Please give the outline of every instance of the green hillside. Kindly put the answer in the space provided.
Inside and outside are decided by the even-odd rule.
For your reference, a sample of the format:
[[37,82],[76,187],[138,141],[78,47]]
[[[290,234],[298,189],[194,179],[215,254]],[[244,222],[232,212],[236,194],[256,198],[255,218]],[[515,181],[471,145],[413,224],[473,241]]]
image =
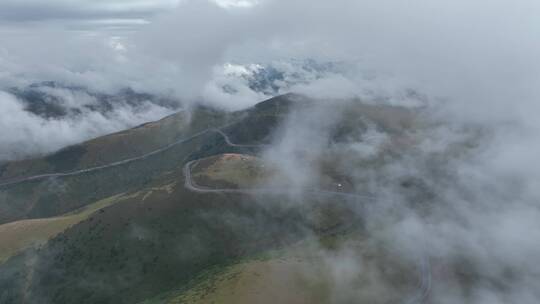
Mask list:
[[[344,237],[361,240],[363,221],[354,210],[370,202],[365,197],[340,193],[360,191],[347,182],[353,177],[338,169],[345,165],[339,153],[330,149],[321,157],[318,169],[321,178],[308,195],[291,197],[286,188],[260,189],[262,182],[275,177],[275,167],[263,162],[260,153],[273,140],[290,113],[308,109],[313,102],[295,95],[287,95],[268,100],[248,110],[231,113],[201,108],[195,110],[188,121],[183,113],[137,128],[90,141],[44,158],[28,161],[37,165],[20,168],[21,177],[43,172],[39,164],[47,164],[49,169],[79,170],[134,157],[131,161],[69,175],[25,181],[0,187],[0,239],[0,257],[6,260],[0,265],[0,303],[153,303],[248,303],[252,292],[267,281],[276,282],[293,270],[313,262],[305,251],[298,257],[295,248],[307,239],[320,239],[330,247]],[[376,166],[385,161],[384,157],[395,157],[394,148],[407,149],[404,131],[415,127],[415,116],[403,108],[360,105],[352,101],[340,121],[332,129],[330,143],[338,145],[367,127],[361,117],[367,117],[379,128],[391,135],[385,156],[368,164],[359,163],[354,166]],[[246,273],[261,273],[263,277],[253,285],[238,289],[236,296],[230,294],[230,282],[222,277],[235,277],[243,283]],[[299,292],[313,298],[312,290],[322,286],[319,304],[324,302],[324,281],[290,282]],[[282,252],[286,267],[274,277],[265,276],[265,269],[279,265],[280,257],[267,257],[270,252]],[[280,287],[259,290],[264,293],[281,293]],[[7,164],[14,176],[20,163]],[[198,297],[201,289],[209,297]],[[289,303],[306,303],[293,299]],[[66,151],[74,154],[67,158]]]

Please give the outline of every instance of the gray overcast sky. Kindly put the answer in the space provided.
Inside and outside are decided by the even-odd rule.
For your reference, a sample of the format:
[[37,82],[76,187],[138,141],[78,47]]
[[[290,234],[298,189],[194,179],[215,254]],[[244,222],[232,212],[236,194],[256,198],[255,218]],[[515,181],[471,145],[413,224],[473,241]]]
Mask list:
[[[258,63],[287,58],[312,58],[321,60],[357,62],[365,69],[391,73],[398,79],[418,84],[431,93],[468,103],[472,100],[490,101],[533,100],[538,94],[539,65],[540,39],[540,1],[534,0],[417,0],[413,1],[391,0],[180,0],[0,0],[0,85],[9,86],[22,81],[30,82],[44,80],[73,81],[97,87],[133,86],[161,90],[174,90],[189,97],[201,97],[211,81],[214,69],[228,62]],[[357,82],[338,87],[361,87]],[[229,6],[238,6],[243,8],[223,9]],[[73,30],[85,30],[83,34]],[[246,9],[252,3],[259,3]]]
[[73,30],[83,29],[87,30],[126,29],[133,30],[139,25],[147,23],[149,18],[172,9],[177,5],[178,0],[0,0],[0,26],[9,29],[18,29],[34,25],[45,26],[53,26]]
[[[432,297],[438,303],[463,303],[486,304],[511,303],[540,304],[540,172],[538,162],[540,149],[540,0],[181,0],[178,4],[173,0],[0,0],[0,155],[20,154],[20,149],[37,147],[42,151],[51,151],[64,145],[167,114],[164,109],[153,107],[143,115],[120,109],[109,119],[90,114],[82,119],[63,121],[47,120],[29,115],[18,100],[4,89],[45,81],[82,85],[100,91],[111,91],[127,87],[146,92],[173,95],[186,102],[204,102],[231,108],[241,108],[261,100],[241,78],[233,79],[237,89],[225,94],[223,87],[232,83],[218,71],[229,63],[241,64],[277,62],[311,58],[324,62],[339,62],[351,69],[339,75],[309,79],[303,89],[318,97],[356,97],[372,101],[370,91],[400,101],[399,88],[411,88],[426,95],[447,123],[423,134],[422,146],[409,157],[395,157],[405,162],[389,167],[387,181],[418,175],[431,184],[433,175],[444,173],[434,192],[436,197],[446,197],[440,213],[434,205],[421,203],[422,214],[431,215],[424,224],[413,212],[400,213],[402,205],[398,193],[375,192],[390,200],[389,211],[375,214],[375,218],[397,220],[381,232],[399,241],[393,243],[416,252],[469,267],[463,258],[472,257],[479,275],[458,277],[484,279],[461,294],[456,285],[441,286]],[[473,158],[455,149],[452,138],[463,138],[461,132],[476,131],[469,123],[482,126],[490,138],[489,143],[480,142]],[[285,164],[296,162],[295,156],[287,162],[282,160],[292,155],[304,155],[306,138],[290,138],[278,158]],[[322,123],[324,112],[298,130],[310,128],[311,122]],[[429,167],[440,162],[451,174]],[[79,104],[85,100],[78,95],[67,99]],[[322,138],[321,144],[313,147],[328,147],[328,139]],[[73,93],[60,90],[55,93],[69,96]],[[510,280],[500,284],[499,275]],[[293,75],[295,66],[285,65]],[[292,131],[293,136],[308,134]],[[375,219],[373,227],[382,227]]]
[[[107,31],[136,30],[139,26],[148,24],[152,18],[161,13],[165,13],[174,9],[182,0],[0,0],[0,26],[11,30],[23,28],[30,26],[52,26],[70,30]],[[244,7],[252,5],[255,0],[212,0],[224,7]]]

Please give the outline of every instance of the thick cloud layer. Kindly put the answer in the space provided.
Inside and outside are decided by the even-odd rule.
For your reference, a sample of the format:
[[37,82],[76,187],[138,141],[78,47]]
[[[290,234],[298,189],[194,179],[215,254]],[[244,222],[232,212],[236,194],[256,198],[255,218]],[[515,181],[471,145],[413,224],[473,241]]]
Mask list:
[[[376,170],[361,169],[343,164],[342,168],[354,177],[355,187],[379,194],[376,206],[367,211],[367,227],[374,238],[407,258],[424,257],[443,268],[436,269],[431,298],[437,303],[536,303],[540,301],[539,287],[540,176],[535,165],[540,151],[540,124],[536,116],[540,111],[540,39],[540,2],[533,0],[504,1],[500,0],[420,0],[416,1],[382,0],[345,0],[323,1],[299,0],[221,1],[219,6],[213,1],[184,0],[174,11],[147,19],[152,22],[134,33],[113,34],[94,26],[90,32],[65,31],[67,21],[42,23],[44,19],[84,19],[137,18],[146,14],[118,12],[130,6],[83,1],[91,10],[82,9],[60,2],[57,8],[43,1],[36,1],[38,9],[31,11],[18,2],[8,1],[0,15],[4,22],[0,31],[0,84],[3,89],[49,80],[80,85],[103,91],[113,91],[123,87],[173,95],[186,102],[202,102],[230,109],[246,107],[268,96],[295,91],[326,99],[356,97],[375,103],[427,105],[433,125],[414,134],[418,146]],[[145,113],[119,108],[107,116],[96,113],[85,113],[76,119],[58,120],[41,118],[24,111],[20,102],[6,92],[0,96],[0,126],[4,131],[0,136],[0,157],[8,158],[36,148],[43,152],[101,133],[115,130],[162,115],[164,110],[150,105]],[[327,154],[329,128],[341,115],[327,115],[325,109],[294,113],[285,125],[280,142],[267,153],[267,160],[279,164],[296,192],[317,183],[319,177],[309,164]],[[342,290],[350,290],[345,270],[362,269],[360,260],[347,251],[328,262]],[[367,161],[379,152],[379,141],[372,146],[361,140],[334,148],[336,154]],[[410,205],[411,198],[395,183],[411,177],[431,193],[423,193],[427,211]],[[340,68],[311,69],[290,59],[331,62]],[[280,76],[265,84],[253,81],[271,66]],[[146,11],[148,2],[138,2]],[[37,28],[30,20],[46,26]],[[17,20],[27,21],[15,26]]]
[[[58,30],[58,26],[5,28],[0,34],[3,41],[0,54],[4,82],[25,79],[77,81],[90,85],[108,87],[128,84],[155,90],[168,90],[188,99],[199,100],[203,97],[217,104],[224,103],[234,108],[234,98],[208,92],[215,82],[214,69],[227,63],[242,64],[263,64],[295,58],[345,62],[355,67],[341,79],[334,77],[329,80],[336,88],[334,94],[346,90],[353,94],[351,87],[359,88],[368,80],[379,79],[391,91],[397,86],[414,88],[432,96],[449,99],[455,105],[467,107],[471,104],[488,103],[503,113],[514,108],[515,99],[528,100],[539,94],[535,85],[539,76],[539,66],[534,59],[540,48],[538,40],[539,28],[536,14],[540,9],[537,1],[521,0],[509,4],[504,1],[417,1],[413,4],[392,0],[377,1],[369,0],[360,1],[342,0],[314,4],[305,0],[266,0],[252,1],[253,5],[232,5],[222,2],[221,7],[210,1],[182,1],[175,10],[147,19],[152,22],[135,33],[112,37],[105,31],[96,31],[89,35]],[[145,2],[123,6],[119,3],[107,4],[97,2],[92,6],[113,12],[132,6],[147,7]],[[258,96],[247,91],[235,93],[242,99]]]
[[49,118],[36,115],[26,110],[25,104],[10,93],[0,91],[0,103],[2,107],[0,114],[0,129],[4,131],[0,137],[0,161],[20,159],[40,154],[52,152],[66,146],[109,133],[122,130],[148,121],[155,120],[172,113],[171,109],[148,102],[143,102],[136,106],[130,106],[125,103],[120,103],[114,106],[113,109],[104,113],[84,107],[90,105],[98,105],[99,101],[94,97],[83,93],[73,94],[74,92],[58,90],[56,93],[65,95],[61,98],[61,109],[67,109],[76,110],[76,114],[69,112],[66,116]]
[[[371,127],[369,117],[363,114],[353,116],[359,124],[345,140],[337,141],[332,132],[336,126],[351,126],[349,114],[360,106],[357,102],[334,101],[331,105],[325,102],[311,109],[295,111],[289,116],[274,143],[264,154],[264,159],[278,169],[277,178],[267,187],[281,186],[297,197],[327,182],[328,176],[321,170],[326,162],[342,176],[347,176],[343,191],[353,191],[373,197],[356,201],[358,215],[362,218],[371,248],[381,255],[391,253],[393,262],[400,261],[417,266],[399,274],[413,280],[419,276],[428,281],[429,303],[537,303],[540,299],[539,288],[540,270],[539,263],[540,243],[537,235],[540,230],[539,190],[540,176],[533,165],[540,150],[538,136],[540,129],[529,124],[506,124],[493,121],[464,122],[451,116],[442,117],[428,108],[423,111],[418,122],[398,132]],[[366,279],[375,285],[369,288],[384,296],[389,296],[396,290],[391,281],[384,278],[384,272],[362,253],[354,241],[330,252],[322,247],[317,252],[323,256],[332,283],[330,289],[337,303],[362,301],[367,291],[357,284]],[[397,294],[404,303],[417,303]]]
[[498,105],[515,97],[530,98],[533,82],[538,79],[538,66],[533,59],[540,47],[536,38],[539,28],[534,14],[540,10],[538,2],[523,0],[510,5],[503,1],[418,1],[413,4],[390,0],[382,1],[357,1],[343,0],[313,4],[305,0],[281,1],[267,0],[250,9],[222,9],[204,1],[187,1],[173,14],[157,20],[136,37],[137,44],[156,57],[169,59],[192,76],[190,87],[200,90],[210,78],[212,67],[228,61],[257,62],[271,59],[296,57],[360,62],[364,70],[384,75],[392,74],[396,82],[421,87],[426,92],[437,96],[459,100],[463,104],[487,100]]

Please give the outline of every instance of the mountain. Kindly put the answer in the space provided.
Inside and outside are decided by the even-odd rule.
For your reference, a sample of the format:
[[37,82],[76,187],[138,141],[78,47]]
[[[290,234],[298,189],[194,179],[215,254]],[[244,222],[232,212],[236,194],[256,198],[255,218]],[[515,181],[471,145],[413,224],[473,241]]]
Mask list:
[[[361,248],[366,247],[362,218],[356,210],[368,205],[375,194],[355,184],[355,171],[340,169],[353,166],[361,170],[375,170],[385,162],[400,157],[399,153],[414,148],[414,140],[407,133],[421,127],[417,112],[406,108],[365,104],[359,101],[342,101],[339,119],[327,125],[328,133],[298,133],[298,140],[309,140],[313,134],[325,137],[323,154],[310,155],[311,149],[293,151],[294,161],[309,160],[317,170],[317,178],[303,184],[301,194],[294,191],[295,175],[282,175],[281,169],[294,169],[294,162],[283,168],[284,158],[270,159],[286,150],[287,126],[302,121],[303,113],[318,113],[321,118],[338,111],[333,105],[293,94],[271,98],[244,111],[226,112],[200,106],[190,112],[181,112],[152,123],[78,144],[42,158],[6,163],[0,171],[0,303],[276,303],[330,303],[332,282],[323,265],[325,257],[316,253],[326,252],[330,254],[345,242]],[[426,292],[428,277],[421,266],[400,261],[380,247],[376,252],[368,250],[364,253],[388,279],[395,293],[375,298],[367,292],[364,296],[371,303],[387,303],[401,297],[420,297]],[[351,144],[357,150],[375,137],[370,132],[386,136],[380,155],[355,163],[343,156],[342,146]],[[405,192],[414,194],[414,203],[429,194],[418,180],[395,181]],[[313,275],[302,272],[308,266]],[[404,273],[415,280],[403,280]],[[416,280],[425,286],[418,289]]]
[[228,63],[223,68],[224,79],[220,80],[224,82],[221,87],[224,92],[231,93],[235,93],[239,91],[238,84],[244,85],[251,91],[267,96],[275,96],[291,91],[291,88],[297,85],[308,84],[316,80],[329,76],[346,75],[347,68],[351,67],[339,62],[333,62],[317,61],[312,59],[300,60],[290,59],[261,64],[240,64]]
[[[6,90],[24,103],[26,111],[45,118],[52,118],[57,119],[69,116],[80,115],[83,111],[96,112],[105,114],[119,107],[127,107],[136,109],[146,103],[150,103],[167,108],[174,109],[178,108],[178,102],[171,98],[157,96],[147,93],[141,92],[137,92],[130,88],[121,89],[113,93],[105,93],[79,86],[69,85],[51,81],[45,81],[47,82],[35,83],[26,87],[13,87]],[[71,101],[74,99],[78,101]]]

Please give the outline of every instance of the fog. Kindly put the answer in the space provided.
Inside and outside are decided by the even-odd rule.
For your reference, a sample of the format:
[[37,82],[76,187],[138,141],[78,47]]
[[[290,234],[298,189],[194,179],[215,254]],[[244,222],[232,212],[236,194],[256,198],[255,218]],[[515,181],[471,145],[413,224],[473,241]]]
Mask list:
[[[300,91],[314,95],[357,96],[376,90],[393,93],[405,89],[415,89],[435,99],[444,100],[461,115],[470,114],[470,120],[513,115],[530,112],[522,107],[532,106],[538,93],[539,65],[535,59],[540,48],[538,19],[539,5],[536,1],[520,0],[509,4],[504,1],[417,1],[413,4],[392,0],[377,1],[367,0],[361,1],[341,0],[316,4],[303,0],[284,1],[267,0],[263,1],[228,1],[218,5],[210,1],[181,1],[176,9],[145,15],[146,24],[141,24],[137,29],[120,34],[96,27],[81,32],[70,30],[66,24],[51,21],[38,26],[26,20],[11,21],[0,28],[0,65],[3,71],[0,78],[3,87],[40,81],[61,81],[109,91],[125,86],[147,92],[170,92],[185,102],[203,102],[231,109],[246,107],[268,97],[243,87],[233,93],[223,92],[220,68],[229,63],[244,65],[265,64],[293,59],[313,59],[320,62],[342,62],[344,67],[339,73],[315,79],[313,87],[306,83],[299,87],[285,87],[283,91]],[[95,5],[97,10],[105,10],[108,14],[121,11],[122,5]],[[152,7],[140,4],[137,9],[125,7],[126,11],[155,11]],[[43,5],[28,5],[19,10],[32,11]],[[229,79],[235,84],[239,79]]]
[[[276,178],[262,187],[280,186],[296,197],[303,197],[308,202],[314,189],[322,187],[334,191],[337,181],[345,187],[336,191],[353,192],[373,198],[357,200],[354,210],[362,220],[367,238],[379,255],[391,254],[392,259],[377,266],[374,261],[364,257],[364,249],[359,249],[355,238],[330,251],[322,245],[318,252],[323,257],[324,265],[329,271],[324,277],[333,282],[330,286],[337,303],[370,299],[383,302],[384,297],[398,297],[402,303],[409,303],[407,295],[400,294],[383,270],[390,263],[400,261],[415,266],[414,270],[401,273],[413,280],[419,277],[430,278],[429,303],[537,303],[540,297],[537,291],[540,272],[538,265],[540,218],[538,184],[540,180],[533,164],[538,151],[537,132],[515,123],[464,122],[451,116],[439,117],[439,110],[408,108],[419,115],[410,127],[394,132],[369,125],[377,120],[367,114],[357,116],[356,129],[343,140],[336,140],[332,132],[335,126],[351,124],[346,115],[359,106],[357,102],[334,101],[330,107],[325,99],[312,109],[294,111],[276,134],[274,144],[263,153],[264,160],[278,170]],[[322,168],[328,163],[339,173],[348,177],[341,181],[331,180]],[[364,279],[370,281],[371,290],[379,290],[378,296],[371,295],[357,283]],[[429,270],[425,271],[421,263],[429,263]],[[315,274],[314,280],[321,280],[321,274]]]
[[[24,104],[14,96],[6,92],[0,91],[0,103],[2,107],[0,114],[0,127],[3,131],[0,137],[0,161],[17,160],[53,152],[66,146],[78,143],[101,135],[123,130],[148,121],[153,121],[173,113],[172,109],[154,104],[148,101],[136,106],[130,106],[126,104],[118,104],[110,111],[103,113],[83,107],[89,104],[95,104],[99,102],[95,97],[79,93],[71,96],[62,96],[65,103],[61,106],[78,111],[61,117],[51,118],[39,116],[26,110]],[[63,94],[74,94],[68,91]]]
[[[434,278],[429,300],[435,303],[538,303],[540,299],[540,208],[540,177],[535,160],[540,153],[540,123],[536,116],[539,112],[540,82],[540,2],[533,0],[455,1],[341,0],[321,2],[302,0],[266,0],[238,5],[205,1],[185,0],[172,11],[148,18],[149,24],[119,36],[95,29],[90,34],[67,31],[56,23],[50,23],[45,30],[11,23],[0,32],[0,81],[3,88],[47,80],[63,81],[106,91],[129,87],[147,92],[172,94],[184,103],[203,103],[226,109],[242,109],[272,95],[292,91],[323,99],[320,109],[293,113],[277,134],[275,145],[263,155],[266,160],[278,166],[294,194],[302,194],[306,187],[320,183],[321,176],[311,164],[331,153],[344,157],[336,165],[353,178],[353,188],[376,195],[376,203],[363,214],[367,231],[378,242],[409,260],[422,259],[430,261]],[[102,124],[103,116],[86,115],[84,120],[68,121],[45,120],[25,112],[13,96],[3,92],[0,96],[0,124],[5,131],[0,136],[0,156],[8,157],[37,145],[41,151],[51,151],[50,138],[59,139],[55,147],[164,115],[163,110],[153,107],[143,114],[115,112]],[[375,167],[361,168],[349,164],[363,164],[377,158],[392,135],[379,131],[329,147],[330,128],[341,120],[344,114],[338,110],[329,115],[329,108],[345,109],[349,105],[335,100],[357,98],[367,103],[401,105],[414,108],[421,105],[424,124],[402,135],[413,143]],[[274,92],[261,92],[249,87],[244,76],[254,72],[230,73],[231,65],[242,67],[272,64],[284,66],[292,59],[312,59],[318,62],[338,62],[341,68],[291,83],[277,82]],[[350,290],[347,271],[361,268],[362,258],[356,259],[346,249],[326,261],[338,278],[336,291]],[[398,183],[409,178],[419,182],[406,191]],[[373,135],[390,138],[370,143],[365,138]],[[234,86],[235,90],[223,90],[226,85]]]

